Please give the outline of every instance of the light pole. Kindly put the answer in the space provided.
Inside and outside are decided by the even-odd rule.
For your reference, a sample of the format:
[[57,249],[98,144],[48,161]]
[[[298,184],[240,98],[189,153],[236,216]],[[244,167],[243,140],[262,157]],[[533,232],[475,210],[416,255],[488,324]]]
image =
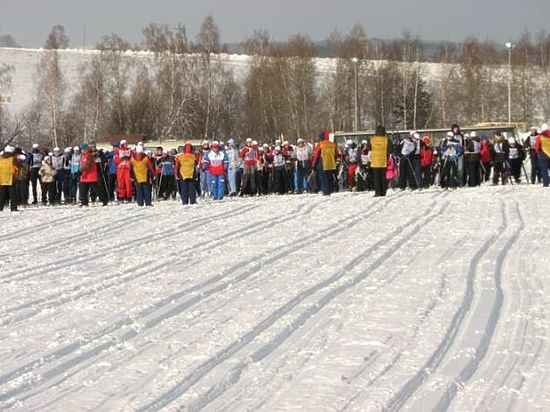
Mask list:
[[511,96],[512,76],[512,70],[511,59],[512,51],[516,45],[511,42],[506,42],[505,45],[508,50],[508,69],[509,73],[508,80],[508,123],[511,124]]
[[358,105],[358,70],[357,66],[359,61],[357,57],[352,57],[352,61],[354,68],[354,119],[355,117],[354,124],[354,132],[358,131],[359,118]]

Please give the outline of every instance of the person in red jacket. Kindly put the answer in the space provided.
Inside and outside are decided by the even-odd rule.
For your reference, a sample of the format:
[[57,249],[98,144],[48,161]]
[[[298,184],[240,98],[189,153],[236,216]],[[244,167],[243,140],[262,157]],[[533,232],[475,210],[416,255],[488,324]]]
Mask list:
[[[81,206],[89,206],[89,195],[91,190],[94,189],[99,193],[98,182],[100,177],[96,163],[96,157],[94,151],[86,144],[82,144],[80,148],[82,152],[81,159],[80,193],[81,199]],[[108,199],[103,199],[103,206],[107,206],[108,202]]]
[[481,180],[486,182],[490,180],[492,164],[491,163],[491,146],[488,140],[485,136],[481,136],[480,141],[480,160],[482,168],[482,178]]
[[256,193],[256,173],[257,165],[260,159],[259,151],[257,147],[254,147],[252,138],[248,138],[244,147],[240,151],[239,155],[243,162],[243,172],[241,188],[239,196],[242,196],[246,193],[253,195]]
[[119,147],[115,149],[114,156],[114,161],[116,165],[117,173],[118,201],[130,202],[133,196],[133,192],[130,169],[131,168],[130,161],[132,153],[130,149],[128,148],[126,140],[121,140]]
[[432,165],[433,163],[433,148],[430,136],[426,135],[421,139],[420,146],[420,160],[421,168],[422,184],[421,182],[423,188],[429,188],[432,183],[433,169]]

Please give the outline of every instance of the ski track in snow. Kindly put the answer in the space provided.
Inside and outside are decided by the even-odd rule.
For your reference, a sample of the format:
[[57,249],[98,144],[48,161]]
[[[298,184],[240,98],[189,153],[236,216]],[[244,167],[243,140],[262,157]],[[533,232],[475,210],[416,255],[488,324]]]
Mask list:
[[508,410],[550,410],[548,326],[550,300],[544,291],[548,286],[550,256],[546,254],[549,192],[528,185],[453,191],[390,192],[388,198],[372,199],[370,194],[337,194],[329,198],[304,196],[234,199],[187,208],[170,201],[155,204],[154,210],[137,209],[134,205],[83,210],[71,207],[30,209],[17,215],[0,214],[0,400],[0,409],[29,410],[283,410]]

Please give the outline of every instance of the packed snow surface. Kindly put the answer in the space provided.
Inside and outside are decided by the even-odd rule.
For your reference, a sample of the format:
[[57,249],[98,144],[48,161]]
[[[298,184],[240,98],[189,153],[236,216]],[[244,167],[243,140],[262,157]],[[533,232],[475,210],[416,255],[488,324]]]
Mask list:
[[0,213],[0,410],[49,411],[263,410],[268,411],[446,410],[550,410],[550,348],[548,344],[550,313],[550,212],[550,190],[525,185],[443,191],[436,188],[419,192],[389,192],[388,198],[373,198],[371,194],[337,194],[329,198],[313,195],[233,199],[186,208],[173,201],[155,203],[153,208],[141,209],[136,206],[31,208],[17,214]]

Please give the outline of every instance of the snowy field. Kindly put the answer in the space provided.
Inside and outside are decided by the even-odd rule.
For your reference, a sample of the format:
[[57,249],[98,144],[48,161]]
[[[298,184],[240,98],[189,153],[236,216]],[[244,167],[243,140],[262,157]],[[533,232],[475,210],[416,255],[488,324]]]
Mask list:
[[550,191],[528,185],[447,191],[391,192],[387,198],[373,198],[371,194],[337,194],[329,199],[312,195],[227,200],[186,208],[175,202],[156,203],[153,208],[139,210],[136,206],[33,208],[18,214],[0,213],[0,410],[49,411],[154,411],[158,410],[265,411],[491,410],[550,411],[550,347],[548,343],[550,319]]

